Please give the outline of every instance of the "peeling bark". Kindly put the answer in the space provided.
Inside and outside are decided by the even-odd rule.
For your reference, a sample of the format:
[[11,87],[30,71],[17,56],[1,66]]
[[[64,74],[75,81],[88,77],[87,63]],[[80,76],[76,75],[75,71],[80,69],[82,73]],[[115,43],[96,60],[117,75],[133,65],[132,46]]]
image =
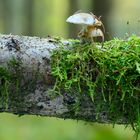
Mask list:
[[[21,115],[28,114],[46,116],[50,116],[62,118],[67,119],[65,118],[73,119],[104,123],[113,123],[113,119],[108,112],[108,103],[103,102],[102,107],[98,110],[99,107],[98,102],[101,98],[98,93],[96,95],[96,99],[93,103],[86,93],[86,91],[82,94],[76,93],[76,91],[71,91],[71,93],[67,93],[66,91],[62,90],[60,95],[58,95],[52,91],[53,86],[54,88],[55,78],[51,74],[51,68],[49,63],[50,61],[51,51],[56,48],[57,48],[62,44],[68,47],[69,42],[65,40],[58,41],[57,39],[49,37],[45,38],[33,37],[24,36],[4,35],[0,35],[0,66],[5,67],[13,73],[18,80],[13,81],[12,85],[10,85],[7,97],[8,99],[5,106],[5,99],[0,92],[1,99],[0,106],[0,112],[9,112]],[[121,116],[115,123],[123,124],[127,124],[127,116]],[[22,65],[17,66],[9,64],[9,63],[13,58],[17,60],[15,61],[21,62]],[[1,87],[3,83],[2,79],[1,77],[0,85]]]

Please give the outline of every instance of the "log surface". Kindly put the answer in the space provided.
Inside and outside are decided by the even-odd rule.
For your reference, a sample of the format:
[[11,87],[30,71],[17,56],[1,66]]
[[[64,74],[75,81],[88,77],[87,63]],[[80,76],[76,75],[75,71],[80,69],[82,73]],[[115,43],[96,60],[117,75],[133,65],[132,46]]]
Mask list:
[[[84,120],[93,122],[108,123],[112,123],[113,120],[108,113],[108,103],[103,102],[101,110],[98,110],[99,106],[98,105],[98,101],[102,97],[97,97],[95,103],[88,97],[86,93],[81,94],[77,93],[68,93],[63,90],[61,94],[57,94],[52,92],[53,86],[54,88],[55,78],[51,74],[50,58],[52,50],[59,47],[62,44],[66,46],[70,45],[69,41],[65,40],[58,40],[54,38],[49,37],[45,38],[33,37],[24,36],[6,35],[0,35],[0,66],[8,68],[12,73],[16,77],[20,77],[18,81],[13,81],[13,84],[10,85],[7,97],[8,99],[6,103],[5,102],[6,98],[1,95],[0,111],[3,112],[9,112],[21,115],[28,114],[54,117],[74,119],[80,120]],[[13,59],[13,58],[22,64],[20,67],[15,67],[13,69],[11,65],[9,69],[9,61]],[[128,119],[124,116],[120,116],[120,118],[115,122],[122,124],[126,124]],[[3,82],[1,77],[0,86],[2,86]]]

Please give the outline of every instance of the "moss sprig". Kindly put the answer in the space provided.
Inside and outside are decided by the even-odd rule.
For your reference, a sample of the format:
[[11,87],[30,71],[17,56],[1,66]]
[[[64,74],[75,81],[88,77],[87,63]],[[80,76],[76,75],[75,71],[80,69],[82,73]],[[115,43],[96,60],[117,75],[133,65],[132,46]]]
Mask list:
[[107,102],[109,105],[109,112],[111,117],[114,118],[114,121],[120,117],[120,116],[124,116],[128,119],[128,123],[132,125],[135,131],[139,133],[140,127],[139,109],[140,105],[140,99],[139,95],[140,91],[140,37],[134,35],[125,40],[115,38],[115,39],[108,41],[104,42],[102,49],[100,43],[94,43],[93,45],[76,43],[67,48],[63,46],[54,50],[51,57],[51,61],[52,75],[56,77],[55,89],[59,89],[64,88],[69,90],[76,87],[80,94],[86,89],[87,90],[87,94],[91,97],[92,101],[96,100],[97,93],[101,92],[102,96],[102,100],[99,102]]

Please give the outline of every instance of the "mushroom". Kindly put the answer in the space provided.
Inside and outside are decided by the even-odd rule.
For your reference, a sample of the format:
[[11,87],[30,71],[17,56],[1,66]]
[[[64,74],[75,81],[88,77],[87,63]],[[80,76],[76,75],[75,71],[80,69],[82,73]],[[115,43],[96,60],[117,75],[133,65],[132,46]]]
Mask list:
[[[92,13],[87,13],[79,12],[81,13],[76,13],[71,16],[67,18],[66,22],[72,23],[75,24],[79,24],[83,26],[83,29],[78,33],[78,37],[82,38],[86,38],[86,39],[90,38],[91,40],[91,42],[93,42],[93,38],[98,37],[102,37],[102,41],[104,41],[104,36],[103,32],[104,31],[105,32],[103,23],[101,21],[99,16],[99,18],[95,15]],[[102,26],[103,27],[103,31],[99,28],[100,27]]]

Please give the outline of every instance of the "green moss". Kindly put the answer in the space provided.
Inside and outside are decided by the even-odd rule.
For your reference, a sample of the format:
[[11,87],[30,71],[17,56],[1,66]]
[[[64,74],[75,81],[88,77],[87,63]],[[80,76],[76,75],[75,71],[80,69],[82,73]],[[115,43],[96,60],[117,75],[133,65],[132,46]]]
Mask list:
[[10,93],[16,92],[14,94],[10,94],[14,96],[15,95],[17,96],[17,94],[16,93],[20,93],[19,92],[20,86],[21,72],[21,68],[22,64],[21,61],[17,60],[16,58],[12,58],[7,64],[7,66],[0,66],[0,106],[3,108],[8,109],[9,103]]
[[0,96],[1,96],[0,100],[0,104],[3,106],[5,106],[5,108],[8,108],[8,104],[9,96],[8,91],[9,93],[9,86],[11,79],[11,75],[7,69],[3,67],[0,66]]
[[90,96],[93,102],[95,101],[98,93],[102,95],[102,99],[101,99],[99,104],[102,104],[103,101],[109,104],[109,110],[110,116],[114,122],[121,116],[125,116],[127,119],[129,124],[132,124],[133,128],[138,134],[140,130],[140,120],[139,116],[140,100],[139,96],[140,90],[140,37],[132,36],[125,40],[118,39],[114,39],[110,41],[104,42],[102,49],[94,46],[101,46],[100,42],[92,45],[86,44],[81,44],[77,41],[72,44],[69,48],[61,47],[53,51],[51,59],[52,75],[56,77],[55,90],[60,90],[62,87],[68,90],[75,88],[81,93],[86,90],[89,97]]

